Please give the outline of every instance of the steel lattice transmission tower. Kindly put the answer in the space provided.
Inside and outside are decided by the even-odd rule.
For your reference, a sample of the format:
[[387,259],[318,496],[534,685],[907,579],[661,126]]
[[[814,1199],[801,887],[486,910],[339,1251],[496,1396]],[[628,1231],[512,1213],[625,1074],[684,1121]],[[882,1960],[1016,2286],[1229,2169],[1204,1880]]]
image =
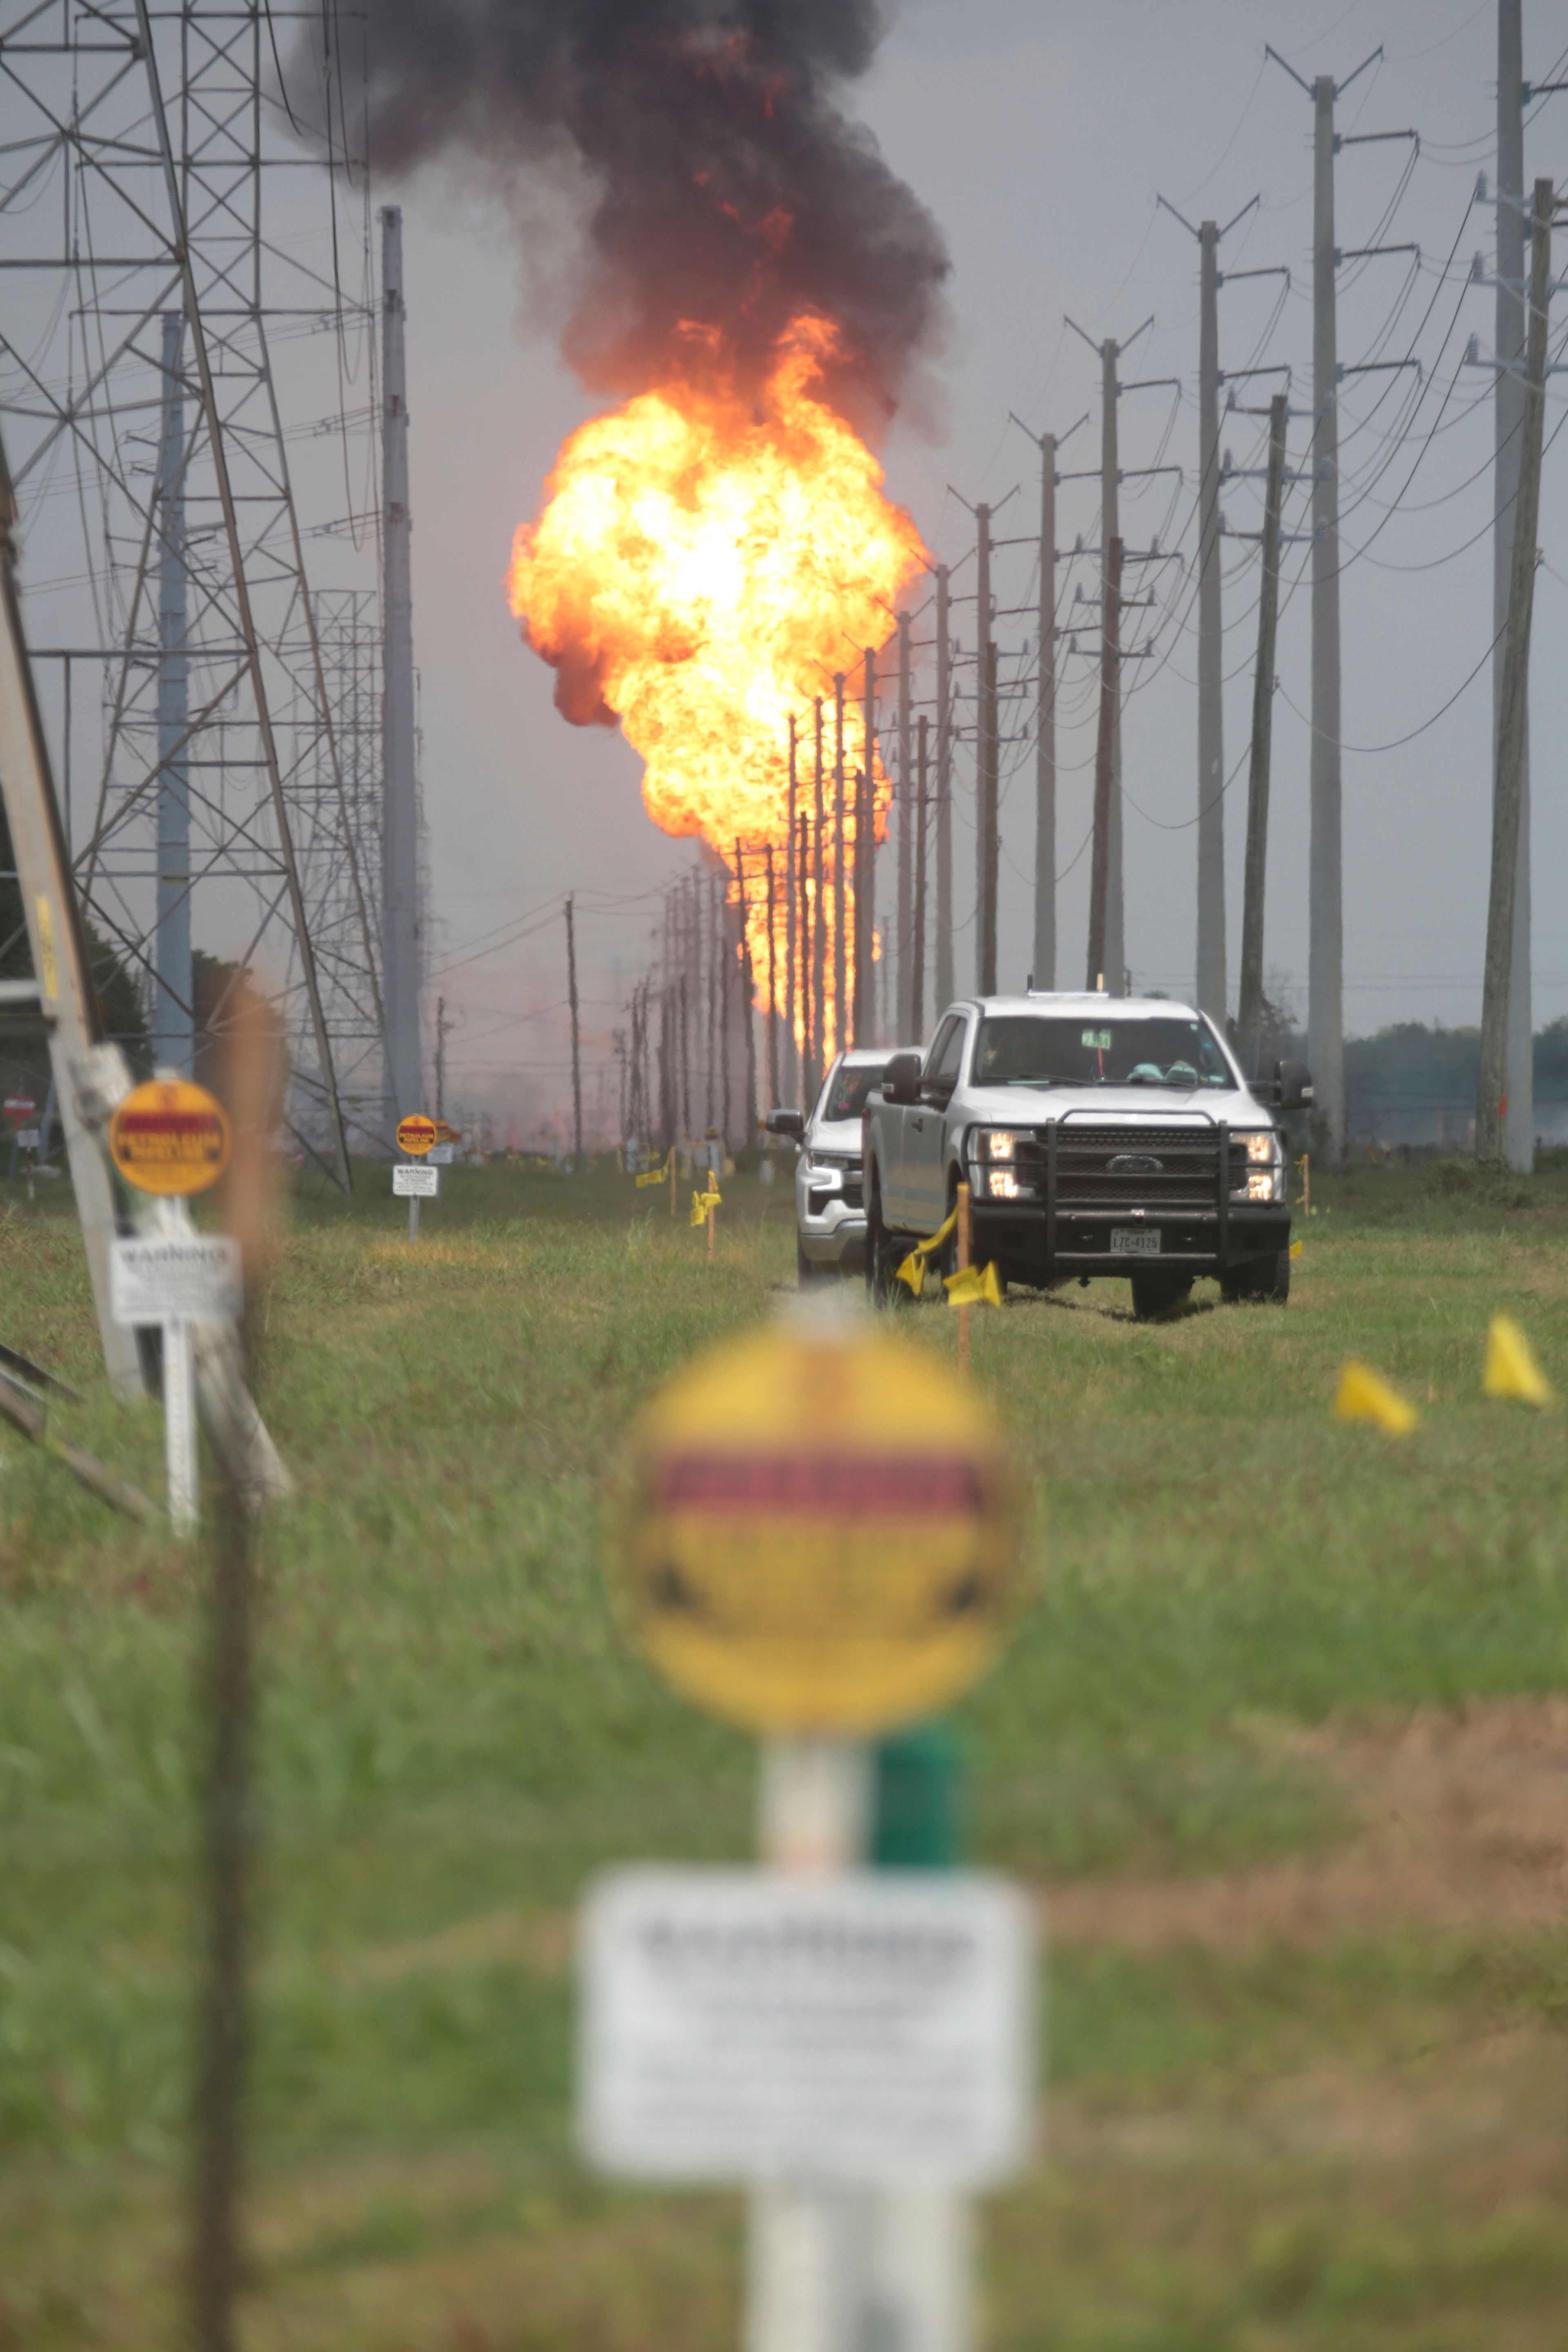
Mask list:
[[[284,1012],[290,1048],[289,1119],[298,1139],[347,1186],[351,1138],[375,1147],[383,1078],[383,1023],[373,908],[379,852],[363,773],[346,773],[337,728],[359,672],[343,648],[380,627],[376,596],[316,600],[307,576],[306,541],[342,533],[363,541],[366,583],[375,580],[374,363],[367,186],[344,163],[342,80],[311,95],[333,132],[334,178],[307,159],[279,98],[273,16],[253,0],[190,0],[158,10],[143,0],[0,0],[0,406],[22,513],[30,639],[53,671],[72,858],[89,921],[135,981],[160,1058],[188,1052],[196,1012],[189,936],[227,965],[250,969]],[[300,386],[336,415],[297,422]],[[353,300],[341,284],[344,251],[364,278]],[[84,726],[79,678],[84,668],[100,688]],[[280,395],[273,349],[285,349],[291,397]],[[363,237],[353,229],[345,184],[363,210]],[[222,987],[206,1024],[221,1029]]]

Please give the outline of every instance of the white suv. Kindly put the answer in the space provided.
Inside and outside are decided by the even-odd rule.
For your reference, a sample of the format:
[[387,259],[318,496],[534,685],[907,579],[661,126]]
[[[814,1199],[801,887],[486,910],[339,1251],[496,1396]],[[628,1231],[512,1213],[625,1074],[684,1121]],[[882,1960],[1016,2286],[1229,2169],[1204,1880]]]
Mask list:
[[767,1115],[768,1132],[795,1139],[801,1147],[795,1168],[798,1279],[803,1288],[814,1281],[863,1271],[866,1225],[861,1184],[862,1115],[868,1096],[879,1082],[889,1055],[887,1049],[853,1050],[834,1058],[810,1114],[794,1108],[778,1109]]

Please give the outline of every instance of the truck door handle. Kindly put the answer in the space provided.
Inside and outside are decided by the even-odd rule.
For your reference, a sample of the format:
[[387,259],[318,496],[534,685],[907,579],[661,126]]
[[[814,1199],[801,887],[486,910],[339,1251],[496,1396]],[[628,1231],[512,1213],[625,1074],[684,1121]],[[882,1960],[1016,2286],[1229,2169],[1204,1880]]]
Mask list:
[[924,1123],[923,1118],[918,1117],[911,1118],[910,1125],[915,1132],[923,1133]]

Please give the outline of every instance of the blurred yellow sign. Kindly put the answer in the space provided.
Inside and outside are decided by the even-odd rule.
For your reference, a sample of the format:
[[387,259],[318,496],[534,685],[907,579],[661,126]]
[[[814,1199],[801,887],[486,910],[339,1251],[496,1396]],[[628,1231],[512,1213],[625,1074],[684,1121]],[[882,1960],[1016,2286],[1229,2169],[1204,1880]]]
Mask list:
[[400,1149],[411,1156],[422,1157],[434,1148],[439,1138],[437,1123],[424,1115],[416,1114],[401,1118],[396,1130],[396,1140]]
[[114,1165],[124,1179],[139,1190],[160,1196],[189,1196],[205,1190],[222,1177],[232,1150],[230,1124],[221,1104],[204,1087],[184,1080],[152,1080],[134,1087],[117,1107],[109,1124],[109,1143]]
[[921,1350],[871,1328],[778,1325],[704,1354],[659,1390],[633,1427],[621,1463],[615,1504],[615,1549],[637,1636],[676,1688],[716,1715],[755,1731],[873,1734],[949,1704],[978,1678],[996,1651],[1018,1547],[1018,1489],[997,1423],[983,1400]]

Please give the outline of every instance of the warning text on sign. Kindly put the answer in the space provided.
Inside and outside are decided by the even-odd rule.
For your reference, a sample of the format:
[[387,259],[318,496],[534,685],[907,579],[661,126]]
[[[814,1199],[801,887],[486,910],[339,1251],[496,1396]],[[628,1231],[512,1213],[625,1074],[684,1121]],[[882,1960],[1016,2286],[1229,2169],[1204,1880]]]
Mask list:
[[1028,1907],[1005,1884],[972,1875],[911,1878],[870,1873],[812,1884],[760,1872],[632,1868],[601,1879],[585,1906],[581,1944],[581,2127],[588,2156],[606,2169],[637,2177],[721,2182],[805,2178],[867,2184],[914,2179],[978,2188],[1008,2176],[1027,2158],[1033,2132],[1033,1937]]
[[244,1302],[239,1244],[228,1236],[192,1235],[116,1239],[110,1247],[111,1309],[116,1322],[130,1326],[155,1325],[169,1320],[219,1321],[238,1318]]

